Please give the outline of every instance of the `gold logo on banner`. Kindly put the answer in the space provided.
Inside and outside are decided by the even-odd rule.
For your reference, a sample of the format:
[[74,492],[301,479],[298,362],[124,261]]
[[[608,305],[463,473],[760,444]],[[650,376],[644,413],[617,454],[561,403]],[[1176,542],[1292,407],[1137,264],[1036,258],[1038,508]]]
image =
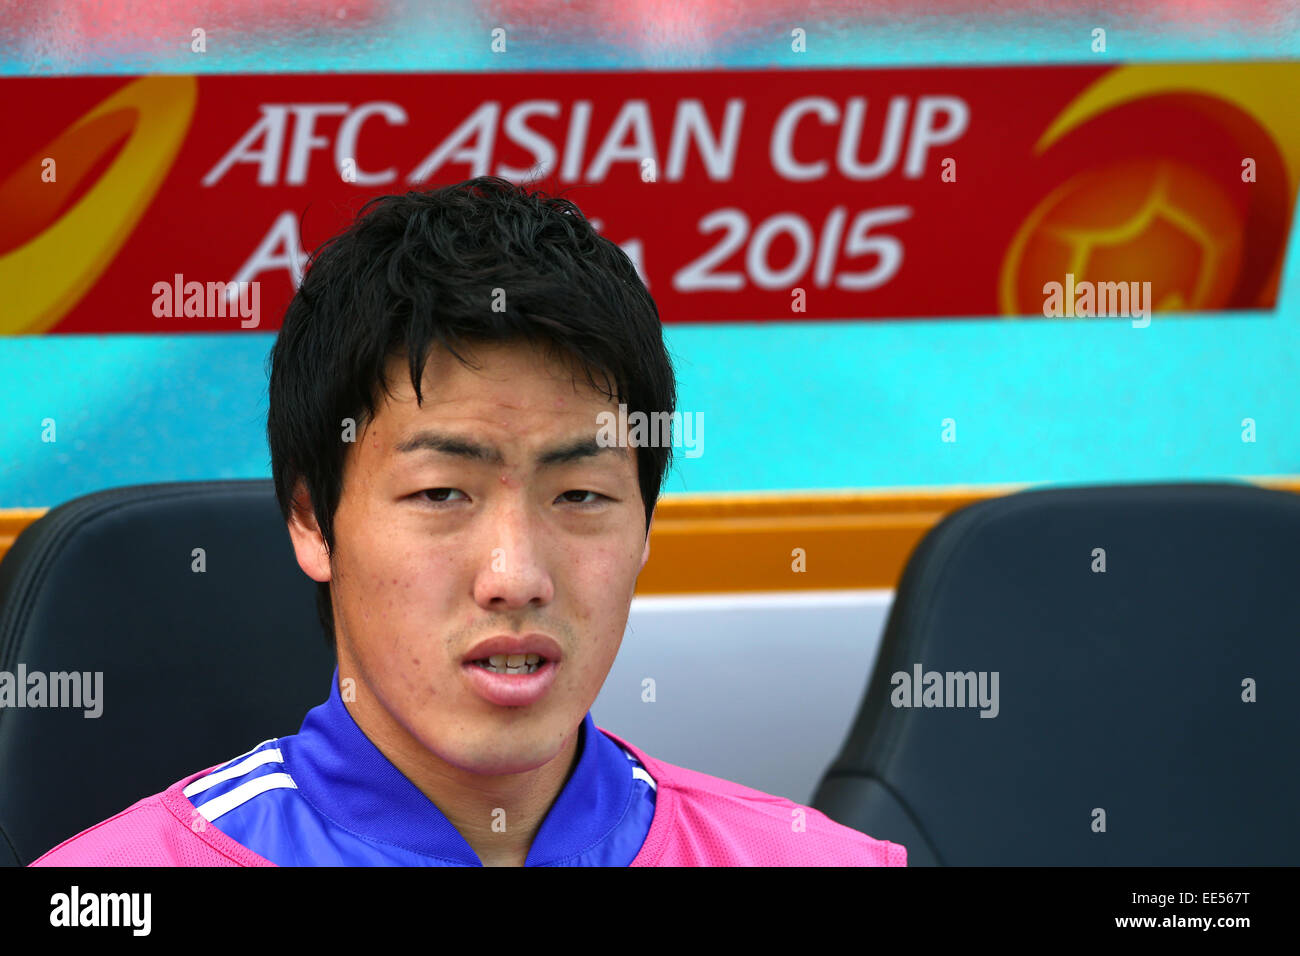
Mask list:
[[[169,172],[190,125],[197,98],[197,79],[187,76],[157,76],[133,80],[84,115],[17,168],[0,186],[0,206],[6,213],[0,228],[0,288],[6,289],[6,300],[0,314],[0,334],[34,334],[48,331],[91,290],[131,234]],[[84,181],[121,142],[121,152],[66,211],[60,212]],[[57,173],[54,183],[41,181],[45,158],[55,160]]]
[[[1286,217],[1295,204],[1300,176],[1300,125],[1294,99],[1300,84],[1300,64],[1281,63],[1145,65],[1117,67],[1089,86],[1055,118],[1033,149],[1036,157],[1073,131],[1119,107],[1170,95],[1179,106],[1208,120],[1205,127],[1189,130],[1190,136],[1228,135],[1240,154],[1241,168],[1200,170],[1163,149],[1161,143],[1143,144],[1143,153],[1084,171],[1051,190],[1026,217],[1005,253],[999,281],[999,306],[1005,316],[1042,313],[1045,283],[1063,281],[1067,275],[1077,282],[1146,279],[1153,285],[1155,310],[1260,309],[1277,296],[1287,239]],[[1262,157],[1270,158],[1267,168],[1282,173],[1257,181],[1238,175]],[[1223,185],[1237,179],[1247,191],[1244,214]],[[1098,155],[1116,152],[1105,141],[1097,146]]]

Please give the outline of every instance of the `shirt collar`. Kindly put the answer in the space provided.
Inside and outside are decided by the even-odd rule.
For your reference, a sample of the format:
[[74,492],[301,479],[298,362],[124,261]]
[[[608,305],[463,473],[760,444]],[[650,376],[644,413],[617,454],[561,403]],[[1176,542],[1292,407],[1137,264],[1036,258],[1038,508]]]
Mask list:
[[[360,729],[341,699],[337,666],[327,701],[309,711],[297,735],[280,741],[284,760],[302,795],[322,814],[344,828],[364,838],[405,847],[413,851],[465,865],[482,865],[477,855],[437,806],[391,763]],[[619,746],[598,730],[589,711],[580,725],[577,764],[535,836],[524,865],[530,866],[552,865],[569,861],[602,842],[617,828],[631,799],[632,783],[628,760]]]

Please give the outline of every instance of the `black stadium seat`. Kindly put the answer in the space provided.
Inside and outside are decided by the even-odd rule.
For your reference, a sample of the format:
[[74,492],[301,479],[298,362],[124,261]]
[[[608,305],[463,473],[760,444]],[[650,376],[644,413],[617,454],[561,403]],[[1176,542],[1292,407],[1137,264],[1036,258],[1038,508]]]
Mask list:
[[[979,503],[948,516],[922,540],[902,577],[866,697],[844,746],[813,797],[813,805],[847,826],[907,845],[911,865],[1292,865],[1300,858],[1300,694],[1300,495],[1246,485],[1210,483],[1037,489]],[[981,718],[978,707],[903,707],[890,700],[917,665],[944,675],[944,703],[958,702],[947,694],[949,672],[998,672],[998,716]],[[1094,573],[1094,549],[1104,549],[1105,573]],[[1256,701],[1242,701],[1252,680]]]
[[[298,566],[269,480],[160,483],[114,489],[85,496],[56,507],[22,532],[0,565],[0,672],[102,672],[102,714],[87,718],[84,709],[0,708],[0,865],[27,864],[54,845],[191,773],[237,756],[269,737],[296,733],[305,712],[324,699],[335,662],[316,617],[315,585]],[[200,547],[206,570],[193,571]]]

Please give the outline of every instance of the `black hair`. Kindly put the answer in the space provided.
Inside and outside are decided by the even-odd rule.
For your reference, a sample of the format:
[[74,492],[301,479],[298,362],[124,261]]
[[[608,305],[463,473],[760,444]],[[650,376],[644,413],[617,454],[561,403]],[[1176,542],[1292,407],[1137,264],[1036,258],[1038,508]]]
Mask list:
[[[576,362],[591,386],[632,411],[673,413],[677,389],[657,307],[628,256],[613,242],[599,235],[574,202],[521,188],[497,177],[481,177],[430,191],[383,196],[366,203],[353,223],[313,252],[268,358],[269,400],[267,431],[273,481],[282,516],[289,522],[297,483],[304,482],[320,532],[331,554],[335,545],[333,520],[341,497],[348,442],[343,440],[344,419],[352,419],[357,435],[378,411],[380,389],[389,392],[384,370],[392,357],[406,355],[417,402],[422,403],[421,382],[429,350],[440,345],[468,367],[474,367],[460,352],[475,342],[524,341]],[[654,442],[636,448],[640,490],[648,527],[672,453],[669,442]],[[318,583],[317,610],[328,641],[335,643],[330,584]]]

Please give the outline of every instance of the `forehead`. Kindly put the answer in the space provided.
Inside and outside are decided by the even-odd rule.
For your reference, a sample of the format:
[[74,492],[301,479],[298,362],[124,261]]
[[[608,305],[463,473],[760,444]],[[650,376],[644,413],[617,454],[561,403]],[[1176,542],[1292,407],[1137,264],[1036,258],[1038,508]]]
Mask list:
[[575,360],[553,355],[541,347],[527,343],[480,343],[457,351],[471,364],[465,364],[441,346],[432,347],[426,360],[421,381],[422,401],[418,406],[410,378],[409,358],[404,354],[389,359],[386,372],[391,397],[386,403],[393,412],[419,416],[424,410],[475,402],[485,402],[510,408],[559,411],[563,410],[614,407],[610,396],[591,387]]

